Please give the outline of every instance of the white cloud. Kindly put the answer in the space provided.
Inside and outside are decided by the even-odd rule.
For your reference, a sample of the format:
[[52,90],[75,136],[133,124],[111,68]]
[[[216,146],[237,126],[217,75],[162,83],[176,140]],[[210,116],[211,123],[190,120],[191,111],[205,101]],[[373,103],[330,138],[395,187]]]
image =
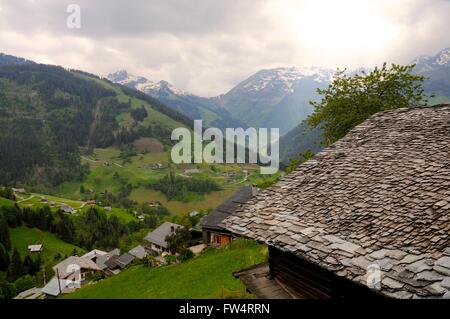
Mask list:
[[[450,18],[450,2],[442,0],[400,0],[396,1],[378,0],[305,0],[301,1],[291,0],[198,0],[132,1],[46,0],[34,1],[28,0],[19,2],[8,1],[0,3],[0,35],[1,51],[46,63],[52,63],[104,75],[118,69],[124,68],[136,74],[146,76],[153,80],[168,80],[183,89],[202,95],[214,95],[224,93],[238,82],[260,69],[281,66],[318,65],[332,67],[370,66],[384,61],[402,63],[407,63],[418,55],[430,54],[450,45]],[[66,28],[66,6],[74,1],[82,7],[81,30]]]

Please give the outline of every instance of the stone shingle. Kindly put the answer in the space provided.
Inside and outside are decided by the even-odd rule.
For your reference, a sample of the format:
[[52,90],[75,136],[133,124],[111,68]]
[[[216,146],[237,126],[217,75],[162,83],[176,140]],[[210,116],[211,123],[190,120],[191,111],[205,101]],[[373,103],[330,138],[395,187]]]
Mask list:
[[[335,270],[340,276],[363,283],[366,267],[379,261],[387,285],[383,285],[380,292],[394,297],[433,297],[448,296],[449,287],[443,287],[437,279],[450,277],[450,135],[450,104],[432,107],[408,108],[378,113],[353,129],[343,138],[298,167],[295,171],[281,178],[277,184],[262,191],[249,202],[240,206],[233,215],[224,220],[225,227],[238,234],[272,244],[277,248],[288,247],[292,253],[328,269]],[[252,226],[251,220],[258,220],[258,227]]]

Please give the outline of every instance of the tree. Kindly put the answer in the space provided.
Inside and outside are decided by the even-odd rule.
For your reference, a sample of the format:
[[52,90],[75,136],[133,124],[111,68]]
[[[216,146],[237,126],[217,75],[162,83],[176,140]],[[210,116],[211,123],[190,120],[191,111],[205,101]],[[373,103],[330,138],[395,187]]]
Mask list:
[[8,252],[6,250],[4,246],[0,242],[0,271],[4,271],[8,269],[10,261]]
[[60,221],[56,225],[55,229],[55,233],[63,240],[67,242],[72,243],[74,240],[74,236],[75,228],[73,223],[71,219],[65,215],[62,215]]
[[23,263],[24,272],[27,274],[31,275],[35,275],[40,269],[40,255],[38,255],[39,259],[39,260],[34,261],[32,257],[28,254],[29,255],[25,256]]
[[13,279],[16,279],[20,277],[24,274],[24,269],[21,257],[19,252],[16,247],[14,249],[10,265],[9,274]]
[[194,257],[194,254],[190,249],[186,248],[185,248],[180,251],[180,252],[179,260],[182,262],[190,259]]
[[7,222],[4,217],[0,217],[0,245],[1,243],[8,252],[11,248],[11,242],[9,230]]
[[0,187],[0,197],[3,197],[14,201],[16,200],[13,189],[9,187],[3,187],[5,188]]
[[17,279],[14,283],[14,285],[16,289],[16,293],[19,293],[28,289],[32,288],[35,284],[34,278],[29,275],[25,275]]
[[191,234],[188,227],[182,227],[177,229],[176,229],[174,233],[172,235],[168,235],[165,239],[167,243],[167,247],[172,253],[179,252],[180,252],[189,245],[191,238]]
[[146,215],[144,219],[144,223],[150,228],[155,228],[157,224],[158,220],[157,216],[153,215]]
[[0,299],[11,299],[17,295],[15,285],[5,280],[2,280],[0,283]]
[[346,135],[348,131],[365,120],[374,113],[386,110],[420,105],[427,103],[423,87],[424,76],[410,74],[415,65],[402,66],[393,64],[389,67],[385,64],[380,68],[376,68],[368,74],[364,72],[351,76],[342,71],[337,71],[332,84],[327,89],[317,89],[322,98],[320,102],[309,102],[316,109],[306,120],[311,127],[321,126],[323,132],[324,145],[329,145]]

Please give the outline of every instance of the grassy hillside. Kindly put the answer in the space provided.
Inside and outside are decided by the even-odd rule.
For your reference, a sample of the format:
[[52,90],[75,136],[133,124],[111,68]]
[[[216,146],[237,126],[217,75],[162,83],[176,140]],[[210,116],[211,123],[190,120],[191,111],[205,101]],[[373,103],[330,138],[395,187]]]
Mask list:
[[[212,165],[173,165],[172,169],[179,175],[183,175],[186,168],[199,168],[199,173],[191,174],[200,177],[211,178],[222,186],[224,190],[216,191],[204,195],[192,194],[192,198],[187,202],[175,201],[169,201],[163,193],[146,187],[150,183],[156,181],[169,173],[169,153],[165,151],[161,152],[152,152],[130,156],[125,160],[120,157],[120,150],[112,147],[104,149],[96,148],[91,156],[82,156],[82,162],[90,165],[90,173],[81,181],[66,182],[54,188],[54,192],[62,197],[77,200],[81,199],[86,195],[80,194],[80,185],[97,193],[107,190],[116,195],[125,184],[132,184],[133,188],[129,198],[140,203],[158,201],[165,206],[175,215],[180,215],[188,213],[194,210],[204,210],[213,209],[223,202],[226,198],[232,195],[235,191],[250,181],[245,178],[244,170],[253,175],[259,168],[255,165]],[[156,170],[153,166],[158,163],[164,167]]]
[[10,228],[10,233],[13,246],[17,248],[22,256],[28,255],[28,245],[35,244],[43,244],[44,248],[42,255],[43,259],[49,261],[54,261],[55,257],[58,253],[62,258],[72,255],[75,248],[80,253],[84,252],[84,250],[74,245],[65,242],[58,238],[53,234],[34,228],[23,227]]
[[[18,199],[19,205],[25,207],[39,207],[47,205],[50,201],[55,203],[55,207],[64,204],[70,206],[75,209],[79,209],[83,206],[83,202],[75,200],[71,200],[66,198],[64,198],[44,194],[32,193],[27,196],[23,197],[23,199]],[[43,202],[42,200],[44,198],[49,202]]]
[[1,197],[0,198],[0,207],[3,206],[14,206],[15,202],[11,200]]
[[67,181],[82,180],[86,173],[86,168],[80,164],[80,149],[89,151],[96,147],[103,147],[128,145],[140,137],[153,138],[165,145],[171,144],[170,135],[173,128],[191,126],[191,121],[183,115],[167,107],[156,100],[129,89],[89,74],[49,65],[38,64],[6,65],[0,67],[0,147],[2,155],[0,159],[0,184],[11,185],[19,183],[23,185],[32,185],[40,192],[45,192],[54,186]]
[[72,294],[65,296],[67,298],[83,299],[108,298],[128,298],[132,299],[143,298],[208,298],[241,297],[245,296],[245,289],[240,280],[233,277],[231,272],[265,261],[267,257],[267,247],[252,241],[239,240],[232,243],[231,247],[227,246],[219,250],[213,249],[207,251],[200,256],[185,263],[157,268],[149,268],[142,265],[133,266],[119,274],[92,285],[84,287]]

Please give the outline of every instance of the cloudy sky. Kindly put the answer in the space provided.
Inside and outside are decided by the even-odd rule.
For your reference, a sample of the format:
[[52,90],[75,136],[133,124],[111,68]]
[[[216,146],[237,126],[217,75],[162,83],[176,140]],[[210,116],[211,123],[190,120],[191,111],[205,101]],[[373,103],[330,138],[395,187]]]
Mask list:
[[[450,1],[446,0],[303,0],[127,0],[0,0],[0,52],[25,57],[43,63],[50,63],[84,70],[104,76],[119,69],[126,69],[131,73],[145,76],[152,80],[166,80],[183,89],[200,95],[211,96],[224,93],[239,82],[260,69],[284,66],[306,66],[345,67],[372,66],[384,62],[407,63],[419,55],[432,54],[450,45]],[[67,28],[68,4],[77,4],[81,9],[81,29]]]

